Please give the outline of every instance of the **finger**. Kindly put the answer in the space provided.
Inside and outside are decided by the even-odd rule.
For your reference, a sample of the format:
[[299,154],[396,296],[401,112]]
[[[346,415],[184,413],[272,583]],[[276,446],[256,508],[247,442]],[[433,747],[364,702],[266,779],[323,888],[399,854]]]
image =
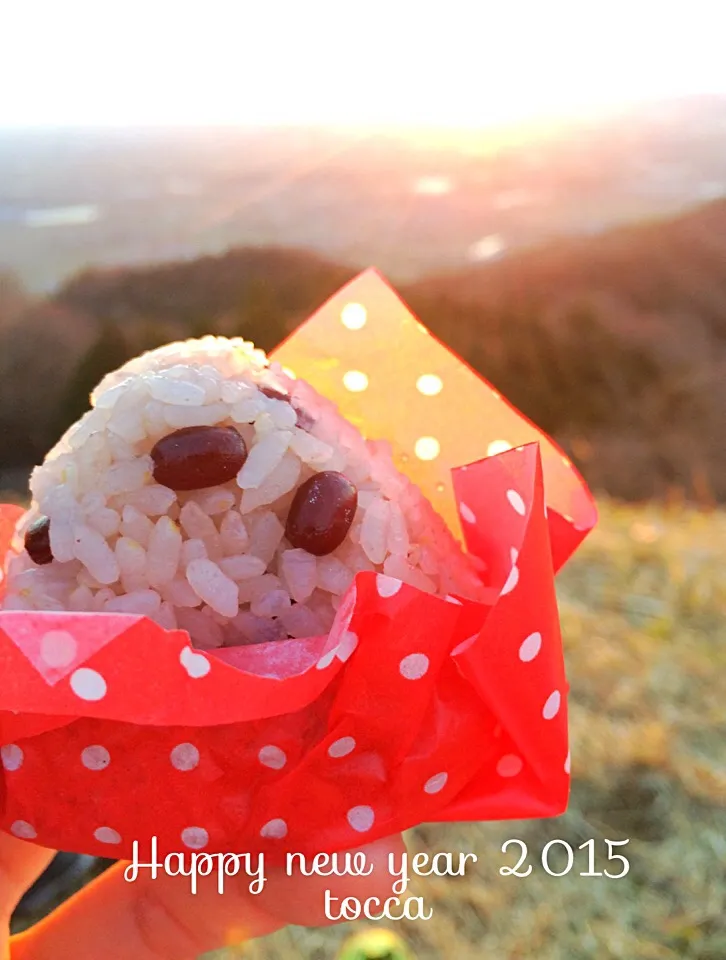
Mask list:
[[0,927],[7,921],[24,893],[45,869],[53,858],[56,852],[19,839],[0,831]]
[[54,856],[54,852],[15,838],[0,831],[0,957],[6,957],[7,951],[10,918],[17,904],[25,891],[39,876]]
[[[249,878],[239,876],[226,882],[224,895],[218,893],[216,875],[199,879],[198,893],[191,894],[189,877],[172,877],[162,873],[155,881],[146,872],[131,884],[124,879],[125,864],[119,864],[88,886],[40,924],[11,941],[11,960],[55,960],[59,956],[73,956],[75,960],[95,960],[99,956],[112,960],[195,960],[201,953],[269,934],[289,923],[325,923],[322,877],[287,876],[284,870],[267,870],[267,885],[257,897],[249,892]],[[398,838],[367,847],[379,869],[369,877],[336,879],[337,885],[344,881],[346,891],[390,890],[391,882],[385,861],[388,851],[399,851],[401,842]]]
[[195,960],[199,955],[217,947],[267,934],[282,925],[256,906],[253,896],[233,887],[220,897],[210,878],[200,879],[198,894],[191,894],[189,877],[161,875],[155,880],[143,875],[133,884],[124,879],[125,864],[119,863],[98,878],[40,923],[11,940],[11,960],[55,960],[63,956],[72,956],[76,960],[96,960],[100,956],[114,960]]

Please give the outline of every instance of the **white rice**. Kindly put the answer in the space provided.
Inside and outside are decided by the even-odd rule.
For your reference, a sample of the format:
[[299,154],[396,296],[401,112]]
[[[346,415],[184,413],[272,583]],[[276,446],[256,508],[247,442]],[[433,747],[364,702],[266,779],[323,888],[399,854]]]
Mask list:
[[[32,505],[19,524],[7,566],[7,591],[2,608],[126,612],[147,615],[168,629],[183,628],[200,648],[319,635],[330,628],[341,597],[358,571],[380,571],[428,592],[479,599],[482,587],[474,566],[420,491],[393,467],[388,443],[365,441],[357,430],[307,384],[290,378],[251,344],[237,338],[207,337],[173,344],[140,356],[105,378],[92,394],[92,409],[66,433],[31,476]],[[151,452],[156,442],[175,430],[193,426],[233,426],[243,436],[249,455],[235,478],[221,485],[194,491],[173,491],[154,480]],[[358,489],[358,507],[344,542],[327,556],[316,556],[287,542],[284,525],[297,488],[322,470],[342,472]],[[22,546],[29,523],[42,515],[49,517],[52,563],[37,567]],[[262,393],[260,387],[282,389],[292,402]],[[298,410],[307,415],[299,427]]]

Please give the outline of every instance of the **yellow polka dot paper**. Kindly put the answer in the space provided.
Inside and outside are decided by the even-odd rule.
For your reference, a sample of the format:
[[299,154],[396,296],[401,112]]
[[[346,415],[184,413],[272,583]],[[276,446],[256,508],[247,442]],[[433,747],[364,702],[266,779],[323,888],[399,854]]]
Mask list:
[[557,566],[561,564],[594,525],[596,518],[594,503],[582,479],[557,445],[518,411],[488,383],[430,333],[375,269],[368,269],[344,287],[272,353],[271,357],[337,404],[342,414],[359,428],[368,439],[385,439],[391,443],[396,467],[417,483],[459,539],[461,528],[452,485],[452,469],[534,442],[539,443],[543,466],[546,500],[557,535]]

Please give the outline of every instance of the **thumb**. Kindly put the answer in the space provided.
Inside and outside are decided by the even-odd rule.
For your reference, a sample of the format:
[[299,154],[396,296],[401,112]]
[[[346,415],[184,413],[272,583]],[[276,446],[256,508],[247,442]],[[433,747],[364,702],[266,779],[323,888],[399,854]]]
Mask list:
[[53,858],[54,852],[16,838],[0,831],[0,957],[6,957],[9,922],[14,909],[24,893],[44,870]]
[[[392,887],[397,877],[391,874],[391,864],[398,869],[406,849],[402,836],[393,836],[343,853],[320,855],[316,858],[306,858],[305,871],[309,876],[302,874],[300,860],[295,858],[293,875],[281,870],[273,871],[264,890],[259,897],[260,905],[268,915],[276,917],[283,923],[304,926],[323,926],[334,922],[326,914],[326,890],[330,897],[341,899],[352,896],[361,902],[370,898],[379,898],[382,907],[384,899],[393,896]],[[318,868],[315,873],[310,873],[312,866],[317,864]],[[334,867],[339,874],[348,869],[341,877],[333,873]],[[367,872],[356,874],[356,866]],[[334,911],[336,917],[340,910],[339,905]],[[372,912],[379,913],[381,908],[375,908]]]

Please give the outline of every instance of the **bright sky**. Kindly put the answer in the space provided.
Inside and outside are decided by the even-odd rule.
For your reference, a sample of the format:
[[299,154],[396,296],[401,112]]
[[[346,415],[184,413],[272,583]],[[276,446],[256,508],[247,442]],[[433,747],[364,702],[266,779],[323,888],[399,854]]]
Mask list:
[[12,0],[0,5],[0,125],[264,123],[429,124],[477,126],[558,115],[656,97],[693,93],[726,93],[726,58],[723,53],[726,6],[722,0],[386,0],[116,0]]

